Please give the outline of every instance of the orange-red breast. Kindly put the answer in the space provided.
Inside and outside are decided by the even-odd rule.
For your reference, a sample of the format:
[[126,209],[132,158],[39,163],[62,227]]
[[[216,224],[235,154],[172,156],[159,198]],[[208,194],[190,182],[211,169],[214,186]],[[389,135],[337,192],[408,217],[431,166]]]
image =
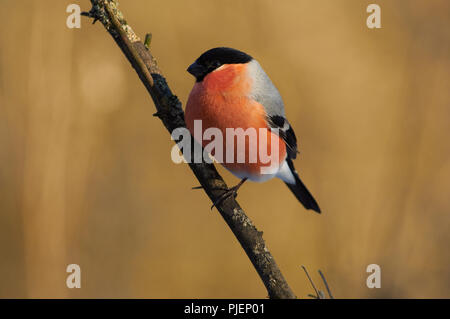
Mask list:
[[[187,70],[195,77],[196,82],[188,98],[185,112],[186,126],[194,137],[194,120],[202,120],[202,133],[209,128],[218,128],[223,134],[223,160],[222,165],[243,180],[231,190],[236,194],[237,189],[247,180],[262,182],[275,177],[282,179],[300,202],[307,208],[320,213],[320,209],[317,203],[300,179],[294,167],[292,160],[296,158],[297,152],[297,140],[293,130],[285,116],[284,103],[278,91],[258,62],[246,53],[230,48],[220,47],[205,51]],[[246,137],[244,153],[245,161],[240,164],[237,160],[237,154],[243,150],[236,148],[238,144],[235,140],[227,139],[227,128],[246,130],[250,128],[258,131],[256,141]],[[271,169],[262,170],[269,165],[260,157],[260,151],[265,151],[270,157]],[[251,152],[256,150],[257,160],[251,160]],[[271,154],[271,148],[274,144],[278,148]],[[206,146],[210,141],[201,140],[202,145]]]

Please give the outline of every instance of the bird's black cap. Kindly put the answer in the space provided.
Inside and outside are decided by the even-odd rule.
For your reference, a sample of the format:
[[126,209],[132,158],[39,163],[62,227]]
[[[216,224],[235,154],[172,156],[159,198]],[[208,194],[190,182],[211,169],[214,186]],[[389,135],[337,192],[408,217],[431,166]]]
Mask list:
[[201,82],[205,76],[219,67],[225,64],[242,64],[250,62],[253,58],[249,55],[241,51],[232,48],[222,47],[218,47],[209,50],[203,53],[187,70],[190,73],[195,76],[197,82]]

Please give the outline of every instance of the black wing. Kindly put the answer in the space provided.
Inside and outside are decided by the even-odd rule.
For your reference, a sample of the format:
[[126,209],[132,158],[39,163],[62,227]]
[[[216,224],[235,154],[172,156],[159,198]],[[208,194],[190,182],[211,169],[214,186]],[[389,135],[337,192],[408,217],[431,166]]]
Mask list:
[[283,116],[277,115],[272,116],[268,116],[268,123],[270,127],[278,129],[279,135],[282,137],[286,144],[288,157],[290,159],[295,159],[298,153],[297,146],[297,139],[293,130],[291,126],[287,120]]

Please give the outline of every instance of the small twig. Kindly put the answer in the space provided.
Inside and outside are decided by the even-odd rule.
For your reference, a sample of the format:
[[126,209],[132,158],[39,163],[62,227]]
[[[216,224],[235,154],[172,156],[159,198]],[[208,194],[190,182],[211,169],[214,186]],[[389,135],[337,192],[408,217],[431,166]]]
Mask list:
[[98,20],[98,19],[91,11],[87,12],[84,11],[80,13],[81,16],[85,16],[91,18],[93,18],[93,20],[92,24],[95,24]]
[[302,265],[301,267],[302,267],[304,271],[312,286],[317,296],[317,298],[320,298],[319,293],[314,284],[305,267],[305,266]]
[[318,270],[319,273],[322,279],[327,290],[328,294],[330,298],[330,299],[334,299],[334,297],[333,297],[330,289],[325,278],[325,277],[321,271],[322,270]]
[[[305,266],[302,265],[301,267],[302,267],[316,294],[317,295],[308,294],[308,296],[317,299],[326,299],[326,296],[324,292],[323,291],[316,288],[312,279],[307,271]],[[321,271],[322,270],[318,270],[319,273],[324,283],[328,293],[330,299],[334,299],[331,293],[331,291],[329,287],[325,278],[325,277]]]

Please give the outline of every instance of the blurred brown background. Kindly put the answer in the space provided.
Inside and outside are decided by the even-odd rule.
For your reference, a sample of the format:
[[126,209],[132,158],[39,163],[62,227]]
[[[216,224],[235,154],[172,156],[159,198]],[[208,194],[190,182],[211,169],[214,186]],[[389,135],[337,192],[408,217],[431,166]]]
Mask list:
[[[289,284],[300,298],[313,293],[300,266],[305,264],[318,284],[317,268],[324,271],[335,296],[345,298],[369,298],[450,297],[450,216],[450,91],[450,3],[446,1],[376,1],[381,7],[382,29],[369,30],[366,26],[368,1],[303,0],[283,1],[121,1],[121,8],[130,24],[140,36],[153,32],[152,49],[173,90],[184,103],[195,80],[184,70],[202,51],[217,46],[230,46],[246,51],[258,59],[282,93],[288,116],[299,138],[301,155],[295,164],[324,211],[321,216],[305,211],[283,184],[276,179],[264,184],[249,183],[239,191],[239,201],[261,231]],[[0,0],[0,297],[125,297],[178,298],[266,297],[265,288],[239,245],[203,192],[190,189],[198,184],[187,165],[173,164],[169,155],[173,143],[158,119],[151,116],[155,108],[140,81],[104,28],[83,17],[81,30],[66,28],[66,5],[78,2],[84,10],[90,10],[90,2],[52,0],[32,1]],[[382,289],[366,288],[366,266],[374,262],[382,266]],[[82,289],[67,289],[65,266],[73,263],[81,265]],[[219,167],[229,185],[238,180]]]

